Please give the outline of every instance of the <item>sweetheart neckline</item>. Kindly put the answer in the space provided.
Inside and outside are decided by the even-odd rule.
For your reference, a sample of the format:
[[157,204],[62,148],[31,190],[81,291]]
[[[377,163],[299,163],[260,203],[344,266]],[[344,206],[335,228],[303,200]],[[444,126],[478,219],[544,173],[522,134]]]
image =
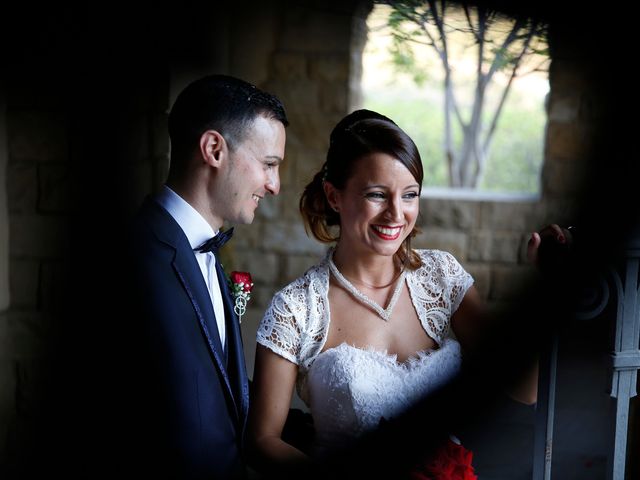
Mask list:
[[316,356],[316,361],[322,355],[333,350],[338,350],[342,348],[346,348],[367,354],[377,356],[398,367],[409,368],[419,364],[434,354],[445,350],[445,347],[453,341],[453,339],[446,339],[438,348],[430,348],[417,351],[402,362],[397,361],[398,354],[388,353],[388,350],[379,350],[371,346],[364,348],[350,344],[345,341],[335,346],[322,351]]

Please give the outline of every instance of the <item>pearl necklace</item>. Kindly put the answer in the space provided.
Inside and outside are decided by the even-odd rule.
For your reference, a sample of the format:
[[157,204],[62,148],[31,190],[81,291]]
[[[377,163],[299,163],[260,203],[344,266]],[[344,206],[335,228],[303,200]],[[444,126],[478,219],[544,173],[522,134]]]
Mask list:
[[390,319],[392,311],[398,300],[403,284],[407,272],[403,269],[399,276],[391,299],[386,309],[384,309],[377,303],[361,292],[341,274],[334,263],[331,255],[329,255],[329,266],[332,273],[342,286],[356,299],[376,312],[383,320],[387,321]]

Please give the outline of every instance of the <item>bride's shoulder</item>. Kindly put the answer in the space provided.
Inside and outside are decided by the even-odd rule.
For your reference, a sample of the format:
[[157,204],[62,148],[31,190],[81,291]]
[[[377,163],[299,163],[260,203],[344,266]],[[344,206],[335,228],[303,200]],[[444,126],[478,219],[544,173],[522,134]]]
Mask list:
[[444,262],[457,262],[454,256],[449,252],[443,250],[433,249],[416,249],[415,251],[420,257],[422,261],[422,268],[428,268],[436,264],[440,264]]
[[317,293],[318,288],[325,283],[324,280],[328,280],[328,269],[324,261],[322,261],[310,267],[301,275],[286,285],[274,295],[283,298],[288,298],[294,296],[299,298],[301,294],[304,295],[308,292],[313,292]]

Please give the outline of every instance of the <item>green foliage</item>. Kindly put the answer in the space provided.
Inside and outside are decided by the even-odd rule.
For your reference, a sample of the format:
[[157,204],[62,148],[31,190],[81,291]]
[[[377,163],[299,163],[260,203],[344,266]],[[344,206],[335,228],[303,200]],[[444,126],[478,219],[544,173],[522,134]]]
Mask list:
[[[537,193],[539,189],[539,174],[543,156],[543,135],[546,118],[542,105],[537,109],[532,110],[524,106],[524,99],[515,93],[502,114],[492,145],[484,176],[478,188],[485,191]],[[441,187],[448,187],[448,175],[442,135],[444,125],[443,110],[440,102],[413,95],[406,91],[394,92],[389,89],[365,92],[364,108],[372,109],[390,117],[411,136],[418,148],[422,158],[425,176],[424,186]],[[458,147],[462,139],[460,132],[455,132],[454,139]]]
[[[365,108],[376,110],[394,119],[415,141],[421,153],[425,172],[424,185],[429,186],[449,186],[449,176],[444,141],[444,91],[442,87],[443,67],[433,48],[441,55],[446,51],[451,69],[457,109],[465,122],[470,119],[476,82],[484,87],[483,78],[475,78],[463,62],[452,63],[453,50],[468,60],[475,58],[472,45],[480,45],[477,35],[482,35],[484,47],[482,51],[482,68],[486,74],[492,61],[497,71],[505,73],[498,82],[494,80],[502,73],[496,73],[486,85],[490,85],[481,98],[486,101],[481,112],[484,129],[492,122],[500,97],[501,88],[492,85],[512,85],[508,80],[512,70],[523,58],[524,38],[532,39],[525,51],[548,58],[545,27],[530,20],[507,18],[496,12],[480,8],[465,10],[470,16],[465,16],[462,9],[446,2],[435,2],[433,12],[429,3],[422,0],[390,0],[382,3],[392,6],[385,21],[392,39],[388,47],[392,67],[397,79],[411,79],[421,90],[402,82],[394,82],[386,88],[376,87],[374,91],[365,91]],[[531,93],[523,90],[517,91],[512,87],[500,115],[490,148],[484,173],[478,186],[480,190],[535,193],[539,191],[539,174],[543,157],[543,136],[546,117],[541,100],[537,107]],[[454,115],[451,124],[454,155],[458,155],[463,139],[462,127]],[[444,21],[447,49],[442,42],[442,31],[434,24]],[[528,64],[524,71],[533,70],[534,64]],[[485,134],[480,132],[479,142],[484,142]],[[425,57],[428,50],[431,63]]]

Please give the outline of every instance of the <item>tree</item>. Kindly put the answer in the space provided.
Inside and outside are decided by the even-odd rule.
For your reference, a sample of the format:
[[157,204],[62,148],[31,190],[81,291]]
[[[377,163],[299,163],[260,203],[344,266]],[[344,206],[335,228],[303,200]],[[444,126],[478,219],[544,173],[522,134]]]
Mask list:
[[[435,50],[443,70],[444,108],[444,145],[450,186],[475,188],[481,180],[499,119],[512,84],[516,77],[541,69],[548,60],[546,48],[546,25],[535,19],[524,16],[508,17],[494,10],[479,5],[473,6],[465,3],[453,4],[446,1],[404,0],[387,0],[376,2],[389,5],[392,9],[388,22],[393,39],[392,50],[395,65],[399,70],[411,73],[418,84],[423,82],[427,75],[416,63],[416,45],[427,46]],[[451,54],[451,38],[453,34],[466,39],[465,49],[474,48],[475,69],[470,102],[465,106],[461,103],[460,86],[456,84]],[[542,54],[545,61],[524,71],[525,60],[534,59],[534,54]],[[489,103],[487,93],[490,87],[497,90],[497,101]],[[506,82],[499,86],[495,75],[501,71],[506,77]]]

